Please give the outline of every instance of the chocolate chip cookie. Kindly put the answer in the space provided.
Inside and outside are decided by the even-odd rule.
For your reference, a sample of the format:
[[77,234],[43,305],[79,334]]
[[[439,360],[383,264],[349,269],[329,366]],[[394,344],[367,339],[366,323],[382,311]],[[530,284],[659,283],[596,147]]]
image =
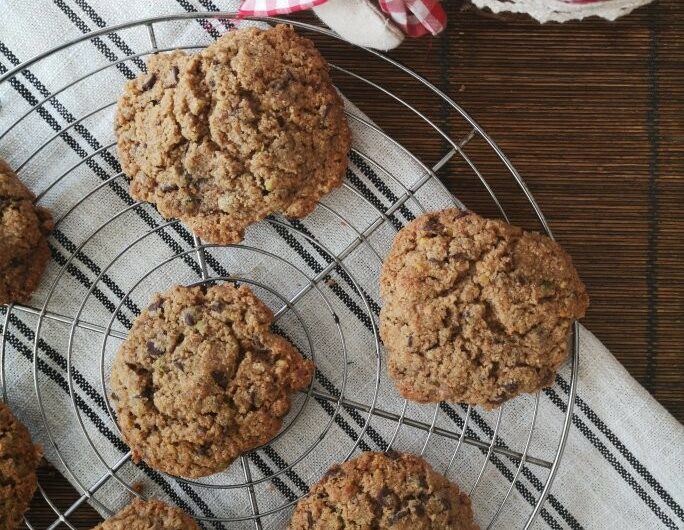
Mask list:
[[26,302],[38,285],[50,254],[46,237],[54,227],[51,215],[46,209],[34,206],[35,195],[24,185],[6,162],[0,158],[0,304]]
[[327,64],[310,40],[300,36],[289,26],[279,25],[269,30],[251,28],[228,32],[202,52],[191,56],[179,51],[170,54],[153,56],[148,63],[148,72],[127,83],[117,111],[116,128],[119,155],[123,170],[131,179],[130,193],[134,198],[155,204],[165,218],[181,218],[205,241],[223,244],[240,242],[247,226],[273,213],[299,219],[311,212],[322,196],[342,184],[351,138],[341,99],[331,83]]
[[424,214],[400,231],[381,270],[380,289],[384,304],[381,313],[380,333],[388,354],[388,370],[403,397],[421,402],[451,401],[478,404],[490,409],[523,392],[534,392],[552,383],[556,371],[568,356],[567,342],[573,321],[583,316],[588,306],[588,295],[568,254],[549,237],[455,209]]
[[154,529],[165,530],[199,530],[197,523],[189,516],[179,509],[168,505],[158,500],[143,500],[136,498],[132,503],[110,518],[97,526],[92,530],[150,530]]
[[12,413],[6,405],[0,402],[0,530],[15,530],[21,523],[37,487],[36,470],[40,462],[42,455],[41,449],[33,444],[28,430]]
[[223,470],[239,455],[269,441],[281,428],[283,418],[290,409],[290,394],[306,387],[313,375],[313,364],[304,358],[286,339],[271,332],[272,312],[246,287],[223,284],[210,287],[176,287],[155,297],[147,309],[140,314],[114,360],[111,378],[112,395],[122,433],[132,451],[134,462],[144,460],[152,467],[171,474],[192,477],[205,476]]
[[411,454],[367,452],[356,459],[331,468],[320,482],[313,486],[308,495],[299,501],[290,523],[289,530],[324,530],[340,528],[414,530],[477,530],[478,526],[474,522],[470,499],[453,483],[434,471],[428,463],[421,458]]

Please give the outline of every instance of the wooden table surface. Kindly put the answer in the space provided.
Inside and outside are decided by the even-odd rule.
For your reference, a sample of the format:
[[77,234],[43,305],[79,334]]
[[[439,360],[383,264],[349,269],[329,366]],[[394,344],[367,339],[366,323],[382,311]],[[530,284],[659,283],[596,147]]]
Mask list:
[[[427,78],[466,109],[501,147],[525,180],[543,210],[557,239],[571,253],[592,297],[591,307],[584,322],[607,346],[637,380],[680,420],[684,420],[684,322],[684,227],[681,204],[684,199],[684,3],[680,0],[659,1],[614,23],[594,19],[579,23],[540,25],[523,17],[505,20],[478,12],[453,0],[445,3],[449,14],[449,28],[437,39],[410,40],[389,55]],[[345,92],[367,113],[426,162],[435,163],[447,149],[446,142],[435,141],[391,101],[346,79],[336,79]],[[331,61],[373,78],[419,107],[457,140],[467,133],[462,121],[418,87],[409,84],[392,69],[382,70],[362,52],[353,52],[321,42],[325,54]],[[531,211],[508,175],[487,158],[485,145],[468,144],[468,150],[495,187],[512,221],[533,227]],[[456,158],[438,173],[451,190],[471,208],[491,216],[496,212],[480,186]],[[66,508],[75,497],[51,469],[43,469],[44,483],[60,508]],[[99,518],[86,506],[70,520],[80,528],[91,528]],[[31,520],[38,528],[53,521],[48,508],[36,500]]]

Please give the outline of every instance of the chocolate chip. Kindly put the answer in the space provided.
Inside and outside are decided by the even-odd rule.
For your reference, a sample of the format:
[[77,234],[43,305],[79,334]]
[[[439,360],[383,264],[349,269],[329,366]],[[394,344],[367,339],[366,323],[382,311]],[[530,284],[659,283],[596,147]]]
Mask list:
[[385,453],[386,456],[392,460],[397,460],[401,457],[400,453],[392,449],[391,449]]
[[161,185],[160,188],[161,191],[166,193],[167,192],[176,191],[179,189],[178,185],[174,184],[167,183]]
[[409,335],[407,339],[407,346],[412,348],[414,340],[413,335]]
[[173,81],[175,83],[177,83],[179,78],[179,70],[177,66],[175,64],[172,68],[171,72]]
[[111,399],[117,401],[119,400],[119,398],[117,394],[113,392],[111,394]]
[[197,453],[204,456],[208,456],[210,453],[210,448],[211,448],[210,444],[206,443],[201,445],[196,449]]
[[408,509],[402,509],[394,514],[392,521],[392,523],[397,522],[406,517],[410,514]]
[[416,482],[419,488],[427,488],[427,482],[426,477],[422,475],[418,475],[416,478]]
[[252,358],[254,362],[259,362],[270,366],[273,362],[270,355],[269,355],[267,350],[257,350],[252,353]]
[[324,478],[333,478],[344,474],[340,466],[336,465],[332,467],[325,473]]
[[184,371],[185,367],[184,364],[180,361],[177,360],[172,364],[181,371]]
[[155,84],[157,80],[157,76],[153,72],[149,77],[143,84],[141,87],[141,91],[146,91],[152,88]]
[[273,81],[273,87],[278,90],[282,90],[289,84],[293,77],[290,71],[286,70],[284,75],[280,79]]
[[434,217],[430,217],[423,223],[422,230],[424,231],[435,234],[439,232],[443,225]]
[[155,311],[159,309],[163,306],[163,299],[159,299],[152,303],[147,307],[148,311]]
[[150,399],[154,396],[154,392],[152,388],[153,387],[147,386],[141,391],[141,393],[133,397],[143,399]]
[[146,345],[148,353],[152,356],[155,357],[161,356],[163,354],[165,350],[158,348],[154,341],[150,340],[151,341],[147,341]]
[[226,373],[222,371],[211,371],[211,375],[217,385],[221,387],[222,389],[226,389],[228,385],[228,378]]
[[264,353],[268,352],[268,351],[267,347],[266,349],[263,343],[256,339],[255,340],[254,338],[252,342],[254,350],[259,353]]
[[209,307],[210,311],[220,312],[225,308],[225,304],[223,302],[217,301],[219,302],[213,302]]
[[312,515],[311,512],[306,512],[307,524],[307,528],[313,528],[314,524],[314,520]]
[[377,496],[377,500],[381,505],[388,506],[395,506],[399,503],[399,499],[397,495],[391,490],[384,485]]
[[450,511],[451,509],[451,502],[450,500],[446,498],[440,497],[438,500],[442,507],[443,507],[444,511]]
[[419,504],[415,506],[414,510],[417,516],[420,517],[424,516],[426,512],[425,513],[425,508],[420,504]]
[[519,385],[517,382],[511,382],[504,385],[504,389],[505,391],[509,396],[517,392]]
[[184,323],[190,326],[197,324],[196,323],[196,319],[194,315],[190,312],[189,311],[184,313],[183,317]]
[[451,253],[449,253],[449,257],[456,261],[467,261],[468,257],[466,253],[458,251]]

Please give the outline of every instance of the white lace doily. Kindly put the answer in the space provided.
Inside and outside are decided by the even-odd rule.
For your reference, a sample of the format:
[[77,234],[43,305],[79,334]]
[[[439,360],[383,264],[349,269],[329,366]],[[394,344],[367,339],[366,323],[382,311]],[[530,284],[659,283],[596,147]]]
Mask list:
[[474,5],[479,8],[487,8],[496,13],[508,12],[513,13],[525,13],[542,23],[551,21],[562,22],[573,20],[580,20],[592,16],[597,16],[609,20],[614,20],[629,13],[635,9],[651,2],[653,0],[608,0],[582,3],[559,0],[471,0]]

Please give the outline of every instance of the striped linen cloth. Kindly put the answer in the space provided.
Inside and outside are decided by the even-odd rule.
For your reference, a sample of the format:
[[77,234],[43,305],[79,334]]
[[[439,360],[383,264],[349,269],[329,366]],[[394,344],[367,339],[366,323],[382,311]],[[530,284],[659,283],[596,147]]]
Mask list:
[[[137,57],[91,76],[87,91],[66,89],[0,139],[0,155],[16,168],[41,144],[65,129],[69,129],[20,169],[20,176],[62,220],[50,240],[54,257],[31,304],[39,308],[51,293],[47,310],[113,329],[110,338],[85,326],[75,328],[53,319],[43,321],[33,357],[37,317],[21,310],[1,309],[0,322],[7,322],[3,375],[6,400],[45,448],[46,457],[79,489],[89,488],[116,466],[118,475],[96,491],[91,503],[106,516],[131,498],[123,484],[142,483],[145,493],[170,500],[201,519],[204,528],[253,528],[249,521],[223,525],[211,522],[212,517],[248,517],[250,501],[246,489],[221,487],[245,481],[239,462],[223,473],[194,483],[175,479],[122,460],[127,451],[109,414],[103,392],[113,354],[132,319],[152,293],[173,284],[196,282],[201,272],[192,249],[192,236],[179,222],[166,226],[151,205],[134,206],[115,155],[112,121],[114,106],[73,126],[74,120],[116,99],[124,82],[143,71],[144,61]],[[555,485],[533,528],[683,528],[684,428],[630,376],[590,331],[581,327],[578,393],[569,437]],[[376,206],[385,210],[426,172],[409,154],[379,134],[352,105],[348,105],[356,152],[351,155],[345,188],[333,192],[313,214],[301,222],[261,223],[249,230],[243,248],[209,249],[206,262],[210,275],[220,277],[233,274],[255,283],[255,292],[274,308],[295,295],[367,226],[377,218]],[[435,180],[431,180],[344,261],[346,270],[334,271],[318,290],[305,295],[277,324],[307,354],[315,351],[317,389],[333,396],[342,391],[351,400],[376,403],[389,413],[402,414],[402,403],[382,369],[378,376],[372,316],[377,316],[379,258],[386,252],[397,229],[424,209],[439,209],[455,202]],[[296,501],[333,461],[343,459],[359,438],[358,450],[383,450],[391,439],[396,449],[421,452],[426,432],[405,425],[395,434],[396,423],[375,416],[364,431],[365,413],[351,408],[335,411],[335,402],[311,398],[287,434],[245,459],[256,484],[253,492],[266,528],[285,528],[291,509],[277,509]],[[5,0],[0,25],[0,74],[43,51],[95,29],[147,16],[202,10],[235,10],[237,2],[209,0],[168,0],[119,3],[96,0]],[[516,475],[518,461],[506,455],[505,450],[523,451],[535,399],[521,396],[505,406],[497,436],[497,449],[478,481],[485,455],[473,441],[490,439],[496,427],[497,414],[473,409],[466,434],[471,443],[464,443],[448,475],[469,490],[477,483],[473,498],[477,521],[484,525],[493,517]],[[85,41],[0,86],[0,134],[65,81],[110,63],[150,48],[147,33],[144,27]],[[569,390],[569,369],[564,368],[553,387],[541,393],[534,437],[530,441],[529,454],[544,461],[553,459]],[[531,464],[523,467],[495,527],[521,528],[541,491],[549,470]],[[210,42],[230,24],[192,20],[156,25],[156,37],[160,48]],[[425,448],[425,456],[438,471],[446,469],[457,441],[433,434]],[[444,405],[437,410],[436,428],[458,433],[466,415],[461,407]],[[430,424],[435,408],[409,404],[405,416]],[[297,396],[292,415],[304,404],[305,396]],[[322,441],[306,454],[313,440],[327,431]],[[313,244],[304,235],[313,233],[323,244]],[[259,480],[287,467],[275,480]],[[65,173],[58,185],[49,185]]]

